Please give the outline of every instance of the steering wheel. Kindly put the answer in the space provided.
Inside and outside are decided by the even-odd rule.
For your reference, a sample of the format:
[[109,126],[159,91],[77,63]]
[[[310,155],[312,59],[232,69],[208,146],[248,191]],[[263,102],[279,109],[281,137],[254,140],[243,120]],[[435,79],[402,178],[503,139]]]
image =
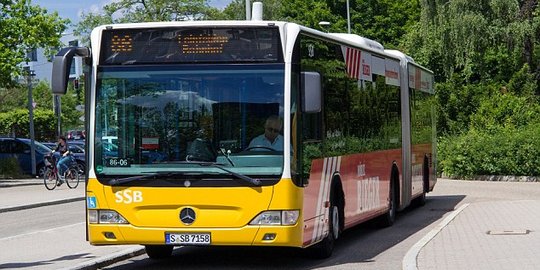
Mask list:
[[278,151],[273,148],[264,146],[251,146],[253,147],[249,147],[244,150],[245,151],[251,151],[253,149],[263,149],[271,151],[275,151],[273,152]]

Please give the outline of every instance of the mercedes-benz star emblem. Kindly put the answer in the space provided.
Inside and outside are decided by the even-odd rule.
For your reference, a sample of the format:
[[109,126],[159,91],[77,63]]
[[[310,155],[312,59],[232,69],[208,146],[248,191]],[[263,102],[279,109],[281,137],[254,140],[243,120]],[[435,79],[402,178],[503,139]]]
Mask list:
[[184,225],[191,225],[195,220],[196,219],[196,215],[195,211],[191,208],[183,208],[180,212],[180,219]]

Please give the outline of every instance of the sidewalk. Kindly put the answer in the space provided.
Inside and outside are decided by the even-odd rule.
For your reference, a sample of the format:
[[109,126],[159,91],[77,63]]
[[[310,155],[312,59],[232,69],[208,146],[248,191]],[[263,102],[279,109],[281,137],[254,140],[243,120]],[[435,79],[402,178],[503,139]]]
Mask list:
[[485,270],[498,269],[538,269],[540,262],[538,254],[540,247],[540,201],[523,200],[521,201],[505,201],[477,202],[460,207],[453,216],[449,216],[447,221],[440,224],[438,231],[433,234],[432,238],[422,243],[416,257],[416,267],[404,267],[404,269],[438,270],[469,269]]
[[55,204],[84,200],[84,183],[82,180],[76,189],[69,189],[65,184],[51,191],[46,189],[43,183],[43,180],[38,178],[32,178],[30,179],[0,179],[0,213],[5,212],[14,211]]

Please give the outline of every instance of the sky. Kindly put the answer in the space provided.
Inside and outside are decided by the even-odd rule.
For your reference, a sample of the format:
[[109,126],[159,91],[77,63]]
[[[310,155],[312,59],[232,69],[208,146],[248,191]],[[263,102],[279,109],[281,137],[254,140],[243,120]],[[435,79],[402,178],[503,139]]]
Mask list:
[[[80,14],[84,13],[95,12],[102,9],[101,8],[105,5],[113,1],[114,0],[67,0],[69,1],[61,0],[32,0],[32,4],[41,6],[43,8],[47,9],[48,13],[53,13],[51,12],[57,11],[60,17],[70,19],[73,24],[79,22]],[[209,0],[210,5],[219,9],[222,9],[233,0]]]

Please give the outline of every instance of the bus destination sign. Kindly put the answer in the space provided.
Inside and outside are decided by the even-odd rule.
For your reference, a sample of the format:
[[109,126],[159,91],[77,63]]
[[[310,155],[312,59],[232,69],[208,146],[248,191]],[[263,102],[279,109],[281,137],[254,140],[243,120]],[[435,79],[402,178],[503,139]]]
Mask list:
[[210,35],[203,34],[195,35],[191,34],[186,36],[179,36],[178,41],[182,49],[182,53],[191,54],[219,54],[223,53],[224,44],[228,43],[229,39],[228,37],[215,34]]
[[151,28],[107,29],[102,32],[102,45],[100,53],[100,65],[128,65],[151,64],[167,64],[172,63],[176,64],[200,62],[209,63],[242,62],[260,62],[271,63],[282,62],[281,42],[278,28],[274,26],[266,27],[203,27]]

